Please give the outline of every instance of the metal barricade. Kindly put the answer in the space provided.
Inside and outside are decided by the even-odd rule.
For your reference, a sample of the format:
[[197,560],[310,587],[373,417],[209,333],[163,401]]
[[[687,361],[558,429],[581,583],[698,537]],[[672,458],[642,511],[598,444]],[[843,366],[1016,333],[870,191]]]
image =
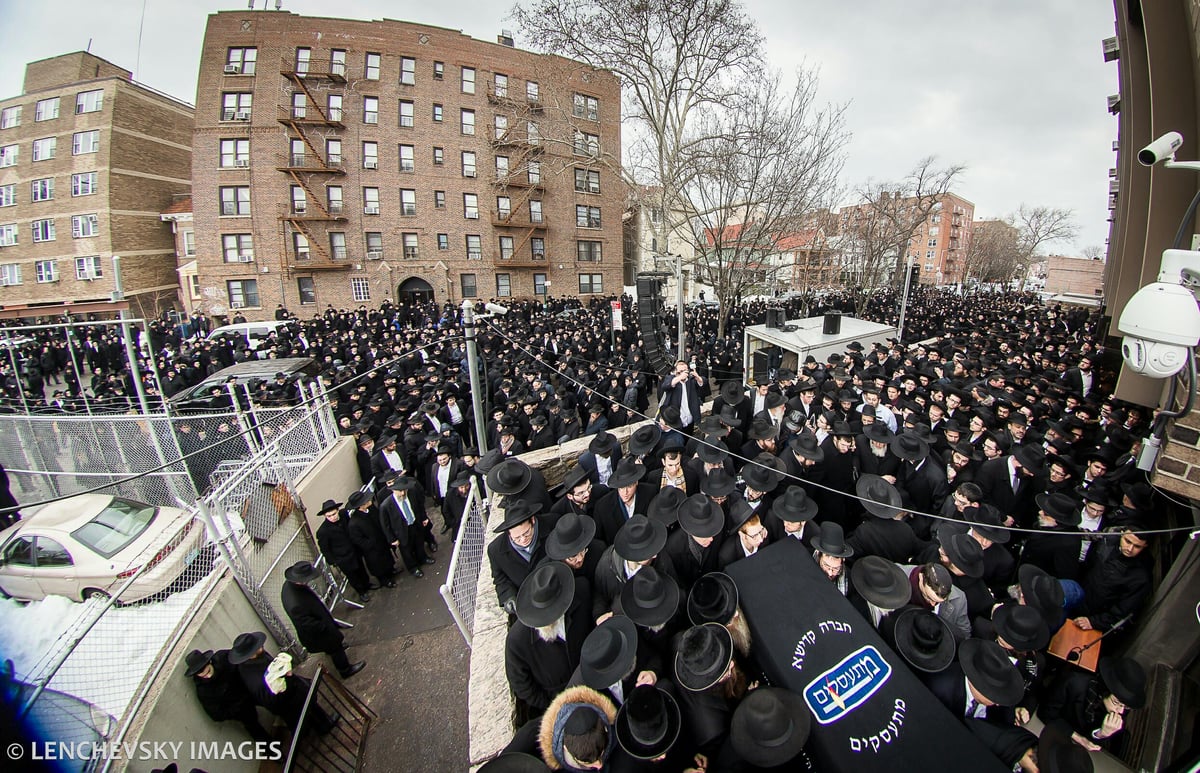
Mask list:
[[486,527],[489,507],[486,490],[479,485],[478,478],[473,478],[444,584],[440,586],[439,591],[468,646],[472,644],[475,620],[475,610],[480,570],[487,543]]
[[[298,731],[293,736],[283,772],[302,771],[351,773],[361,770],[368,732],[377,715],[360,699],[322,668],[318,667],[311,684]],[[338,718],[332,728],[327,728],[328,720]]]

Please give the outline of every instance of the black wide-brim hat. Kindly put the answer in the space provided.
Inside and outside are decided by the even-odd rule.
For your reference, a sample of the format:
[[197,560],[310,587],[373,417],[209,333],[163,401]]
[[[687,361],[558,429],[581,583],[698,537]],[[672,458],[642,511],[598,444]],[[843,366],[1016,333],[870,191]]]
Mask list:
[[1052,494],[1042,493],[1035,496],[1035,502],[1038,508],[1062,526],[1075,527],[1081,523],[1081,518],[1078,507],[1078,501],[1068,494],[1061,492],[1057,492]]
[[479,767],[478,773],[546,773],[550,770],[542,760],[529,754],[513,752],[503,753]]
[[919,462],[929,456],[929,443],[912,432],[905,432],[892,438],[889,443],[892,453],[903,460],[911,462]]
[[371,500],[371,495],[367,490],[360,489],[353,492],[348,498],[346,502],[346,507],[351,510],[355,510],[363,504]]
[[666,691],[654,685],[644,684],[635,688],[619,709],[615,723],[615,731],[618,743],[629,756],[641,760],[652,760],[668,752],[677,740],[681,729],[681,712],[675,699]]
[[638,428],[631,435],[629,441],[629,450],[631,455],[642,455],[650,453],[661,439],[662,432],[656,423],[649,423]]
[[776,687],[761,687],[747,694],[735,710],[730,725],[730,742],[738,756],[758,768],[775,768],[795,759],[808,739],[811,728],[811,715],[803,698],[789,690]]
[[635,484],[642,479],[646,471],[645,466],[626,457],[620,461],[611,475],[607,484],[609,488],[615,489]]
[[710,415],[701,420],[699,424],[699,430],[706,436],[716,438],[722,438],[728,436],[730,430],[726,424],[722,423],[719,417]]
[[266,634],[262,632],[248,632],[237,635],[229,652],[228,658],[230,665],[238,665],[247,661],[255,655],[263,646],[266,640]]
[[472,473],[466,469],[462,469],[449,484],[451,487],[456,488],[462,486],[469,486],[472,479]]
[[1045,461],[1045,453],[1040,445],[1024,445],[1018,447],[1013,454],[1022,467],[1028,469],[1035,475],[1041,474]]
[[664,547],[667,537],[666,527],[660,522],[648,519],[645,515],[635,514],[621,527],[614,539],[614,548],[619,557],[632,562],[640,562],[656,556]]
[[644,566],[623,584],[620,594],[621,612],[638,625],[649,628],[664,625],[674,617],[679,607],[681,591],[677,583],[671,576],[657,571],[654,566]]
[[808,497],[807,493],[801,486],[794,484],[788,486],[783,495],[775,499],[771,506],[771,513],[782,520],[793,523],[805,522],[810,520],[818,513],[818,506],[815,501]]
[[863,434],[870,440],[882,443],[889,443],[895,435],[885,423],[880,421],[876,421],[863,427]]
[[872,474],[862,474],[856,484],[856,495],[862,499],[862,504],[869,513],[877,517],[885,519],[892,519],[902,511],[902,498],[896,487],[880,476]]
[[688,497],[683,490],[673,486],[666,486],[653,498],[648,506],[646,515],[651,519],[662,523],[666,526],[670,526],[678,522],[678,511]]
[[532,475],[532,471],[526,463],[518,459],[509,457],[505,459],[487,472],[487,485],[491,492],[503,495],[512,495],[520,493],[529,485]]
[[720,507],[703,494],[695,494],[686,498],[677,509],[677,517],[681,528],[691,536],[703,539],[715,536],[721,532],[724,527],[724,513]]
[[702,479],[700,485],[701,492],[707,496],[716,497],[729,496],[736,487],[736,482],[732,476],[721,467],[710,471]]
[[697,454],[704,463],[715,464],[723,462],[729,456],[729,450],[723,442],[718,440],[699,443],[697,449]]
[[1004,649],[994,641],[972,638],[964,641],[959,648],[959,661],[965,676],[976,690],[991,702],[1001,706],[1015,706],[1024,694],[1024,682],[1020,673],[1009,659]]
[[720,387],[720,395],[726,404],[735,406],[741,403],[745,396],[744,388],[740,382],[735,380],[729,380],[722,383]]
[[588,446],[588,450],[595,455],[603,455],[609,453],[619,445],[615,437],[605,431],[601,431],[593,436]]
[[635,622],[625,615],[613,615],[590,632],[584,640],[580,654],[580,671],[585,685],[597,690],[605,689],[622,679],[634,667],[638,638]]
[[1099,661],[1098,672],[1109,691],[1129,709],[1141,709],[1145,704],[1146,699],[1147,677],[1144,669],[1137,661],[1127,657],[1105,657]]
[[1003,526],[1002,518],[998,510],[992,505],[988,503],[979,503],[975,506],[966,508],[963,514],[965,519],[976,533],[995,543],[1002,544],[1009,542],[1011,535],[1010,530]]
[[290,582],[301,584],[307,584],[312,581],[321,576],[321,572],[310,561],[299,561],[284,570],[285,579]]
[[812,538],[813,549],[825,555],[843,558],[848,558],[854,555],[854,549],[845,543],[843,526],[833,521],[827,521],[820,524],[819,536]]
[[563,560],[579,553],[588,547],[595,536],[597,528],[594,520],[590,516],[573,513],[568,513],[559,518],[546,542],[546,555],[553,560]]
[[742,468],[742,476],[747,486],[758,491],[771,492],[779,483],[784,470],[781,460],[767,452],[760,455]]
[[733,655],[733,644],[731,635],[725,626],[718,623],[705,623],[691,627],[682,636],[674,659],[674,671],[678,684],[690,691],[702,691],[714,685],[725,675]]
[[772,422],[760,418],[752,421],[746,435],[749,440],[763,440],[776,437],[778,430],[776,426]]
[[954,661],[956,650],[955,638],[948,624],[932,611],[917,607],[910,607],[899,613],[895,621],[894,636],[896,649],[913,668],[926,673],[936,673],[944,670]]
[[997,635],[1002,638],[1016,650],[1026,652],[1042,650],[1049,644],[1051,634],[1040,612],[1036,607],[1009,602],[1002,604],[993,612],[992,621]]
[[948,558],[966,577],[974,579],[982,577],[984,572],[983,550],[978,541],[965,531],[949,535],[942,541],[941,546]]
[[1124,482],[1120,487],[1123,494],[1129,498],[1135,510],[1142,511],[1149,509],[1153,503],[1153,488],[1144,482]]
[[867,601],[884,610],[894,610],[906,605],[911,599],[912,589],[907,575],[897,564],[879,556],[864,556],[851,565],[850,578],[854,588]]
[[573,573],[567,565],[555,560],[541,565],[530,574],[522,583],[517,595],[517,616],[521,623],[529,627],[534,628],[552,624],[565,614],[573,599],[575,590],[575,581]]
[[1056,629],[1061,623],[1063,614],[1064,592],[1061,583],[1042,569],[1033,564],[1025,563],[1018,567],[1018,582],[1025,604],[1039,610],[1050,629]]
[[582,482],[590,477],[590,471],[579,465],[575,465],[565,474],[563,482],[563,493],[569,493]]
[[805,432],[793,437],[789,443],[789,448],[796,454],[802,457],[820,463],[824,458],[824,451],[820,448],[815,435],[809,432]]
[[731,621],[737,609],[739,601],[739,593],[735,582],[730,576],[722,572],[709,572],[696,580],[691,589],[687,602],[687,615],[694,626],[706,623],[717,623],[725,625]]
[[530,519],[542,509],[542,503],[530,503],[523,499],[513,499],[508,502],[504,511],[504,518],[492,533],[499,534]]
[[770,410],[777,408],[785,403],[785,398],[781,393],[773,389],[767,393],[764,402],[764,406],[765,410]]
[[186,655],[185,660],[186,667],[184,672],[186,677],[193,677],[205,668],[211,661],[214,654],[213,650],[202,651],[194,649]]
[[339,511],[343,504],[332,499],[327,499],[322,504],[318,514],[323,517],[324,517],[327,512],[334,511]]
[[1093,773],[1095,768],[1088,751],[1073,741],[1068,733],[1060,726],[1052,723],[1044,726],[1037,744],[1037,762],[1040,773]]

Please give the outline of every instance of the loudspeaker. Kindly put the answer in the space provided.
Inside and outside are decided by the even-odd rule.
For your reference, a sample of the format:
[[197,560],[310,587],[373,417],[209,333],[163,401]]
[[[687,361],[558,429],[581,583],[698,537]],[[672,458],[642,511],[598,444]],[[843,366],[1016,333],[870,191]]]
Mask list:
[[836,335],[840,334],[841,326],[841,314],[837,313],[828,313],[824,315],[823,332],[824,335]]
[[766,327],[771,328],[778,329],[782,328],[786,320],[786,315],[784,309],[768,308],[766,318]]
[[659,280],[653,277],[637,277],[637,288],[638,302],[640,307],[643,298],[650,298],[657,295],[660,287]]
[[758,351],[753,353],[752,358],[752,368],[755,384],[764,384],[769,382],[769,371],[768,354],[764,351]]

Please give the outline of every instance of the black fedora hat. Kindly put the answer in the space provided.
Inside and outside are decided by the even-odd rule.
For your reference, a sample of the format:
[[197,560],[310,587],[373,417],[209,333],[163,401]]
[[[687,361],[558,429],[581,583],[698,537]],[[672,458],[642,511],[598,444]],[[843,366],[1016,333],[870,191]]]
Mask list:
[[645,515],[635,514],[621,527],[614,539],[614,549],[618,556],[628,561],[637,562],[649,559],[661,552],[665,544],[667,536],[666,528],[661,522],[650,520]]
[[682,421],[679,410],[676,406],[668,405],[660,409],[658,415],[658,419],[670,427],[678,429],[682,427]]
[[771,513],[784,521],[794,523],[810,521],[818,513],[818,507],[815,501],[809,498],[803,487],[794,484],[788,486],[783,495],[775,499],[771,507]]
[[1051,634],[1040,612],[1034,607],[1010,602],[1002,604],[993,612],[992,621],[997,635],[1018,651],[1028,652],[1042,650],[1049,644]]
[[677,740],[681,726],[681,714],[677,702],[668,692],[654,685],[644,684],[636,687],[619,709],[615,724],[616,738],[622,749],[633,758],[641,760],[652,760],[668,752]]
[[798,456],[817,462],[823,461],[824,457],[824,451],[820,448],[815,435],[810,432],[804,432],[793,437],[789,442],[789,448]]
[[736,486],[734,478],[721,467],[710,471],[701,480],[700,489],[703,494],[713,497],[727,496],[733,492]]
[[1115,497],[1109,486],[1102,479],[1094,481],[1080,492],[1080,496],[1084,501],[1103,505],[1107,508],[1114,507],[1120,503]]
[[966,521],[971,525],[971,529],[981,536],[995,543],[1004,544],[1010,540],[1011,536],[1010,530],[1003,526],[1003,520],[996,507],[988,503],[979,503],[975,506],[966,508],[963,513]]
[[868,512],[877,517],[885,519],[892,519],[902,511],[902,500],[897,488],[879,475],[869,474],[862,474],[856,484],[856,495],[862,499],[862,503]]
[[897,650],[911,666],[922,672],[936,673],[944,670],[953,662],[956,650],[956,643],[952,632],[947,623],[932,611],[917,607],[909,607],[900,612],[895,621],[894,636]]
[[968,681],[976,690],[992,703],[1002,706],[1015,706],[1024,694],[1024,682],[1020,673],[1009,659],[1004,649],[997,642],[970,637],[959,646],[959,662]]
[[721,423],[728,427],[734,427],[741,424],[741,419],[736,408],[731,404],[727,404],[721,408],[718,418]]
[[492,492],[504,495],[512,495],[521,493],[529,484],[533,473],[527,464],[519,459],[510,457],[497,464],[488,471],[486,479],[488,487]]
[[478,773],[546,773],[550,770],[542,760],[529,754],[514,752],[506,752],[487,762],[479,768]]
[[1094,764],[1087,750],[1075,743],[1063,727],[1052,723],[1044,726],[1037,743],[1037,761],[1039,773],[1094,773]]
[[310,561],[299,561],[286,568],[284,572],[285,579],[289,582],[301,584],[306,584],[321,576],[321,572]]
[[644,465],[629,458],[623,458],[612,472],[607,485],[611,488],[615,489],[636,484],[645,475],[646,469]]
[[215,652],[211,650],[202,651],[194,649],[185,656],[185,676],[189,677],[193,677],[209,665]]
[[492,532],[499,534],[532,518],[542,509],[542,503],[530,503],[523,499],[515,499],[509,501],[504,511],[504,517],[501,523]]
[[749,692],[735,710],[730,725],[730,742],[736,754],[752,765],[762,768],[772,768],[781,766],[796,758],[807,740],[811,729],[811,715],[803,698],[789,690],[776,687],[763,687]]
[[677,510],[678,520],[682,529],[693,537],[702,538],[715,537],[724,527],[724,515],[722,509],[703,494],[694,494],[683,501]]
[[450,486],[455,488],[463,486],[469,486],[473,477],[471,471],[464,468],[458,472],[454,479],[449,482]]
[[1063,614],[1064,592],[1059,581],[1040,568],[1032,564],[1026,563],[1018,567],[1018,581],[1024,604],[1035,608],[1041,613],[1049,628],[1054,631],[1061,625]]
[[889,443],[895,435],[884,422],[877,421],[870,424],[865,425],[863,429],[863,434],[870,440],[881,443]]
[[688,629],[681,637],[675,657],[674,668],[677,682],[688,691],[702,691],[714,685],[725,675],[733,656],[733,644],[731,635],[724,625],[717,623],[704,623]]
[[752,508],[747,501],[739,497],[733,500],[731,506],[727,526],[727,531],[731,534],[735,532],[743,526],[750,518],[756,514],[755,508]]
[[814,549],[826,555],[837,557],[846,558],[853,556],[854,552],[853,548],[847,545],[844,538],[844,531],[841,525],[831,520],[820,524],[820,534],[812,539],[812,545]]
[[678,521],[678,513],[681,506],[688,497],[683,490],[673,486],[668,486],[661,489],[657,495],[653,498],[647,508],[647,517],[660,522],[669,527]]
[[729,451],[723,442],[718,440],[700,443],[697,448],[697,454],[703,462],[711,464],[723,463],[729,457]]
[[389,484],[389,488],[393,491],[407,491],[415,488],[418,484],[415,478],[408,476],[402,475],[397,477]]
[[517,618],[527,626],[533,628],[549,625],[564,615],[573,600],[575,589],[574,575],[568,566],[558,561],[551,561],[541,565],[530,574],[522,583],[517,595]]
[[367,490],[360,489],[353,492],[348,498],[346,502],[346,507],[351,510],[355,510],[365,503],[371,501],[371,495]]
[[779,429],[771,421],[761,418],[757,418],[752,421],[746,435],[749,440],[763,440],[776,437]]
[[983,550],[978,541],[965,531],[946,535],[941,545],[951,563],[970,578],[979,578],[983,576],[984,570]]
[[1017,448],[1013,454],[1022,467],[1026,468],[1035,475],[1041,474],[1045,460],[1045,452],[1040,445],[1022,445]]
[[654,423],[649,423],[637,428],[631,435],[629,441],[629,450],[632,455],[642,455],[650,453],[658,443],[662,435],[661,429]]
[[603,430],[593,436],[588,447],[589,452],[595,455],[605,455],[612,452],[619,444],[615,437]]
[[1081,521],[1078,501],[1067,493],[1057,492],[1052,494],[1044,493],[1038,494],[1035,498],[1035,502],[1038,508],[1060,525],[1068,527],[1077,527]]
[[546,555],[553,560],[563,560],[579,553],[588,547],[595,536],[597,527],[594,520],[589,516],[572,513],[568,513],[559,518],[546,542]]
[[781,393],[773,389],[767,393],[764,402],[764,407],[767,411],[784,405],[785,399]]
[[265,632],[248,632],[237,635],[229,652],[228,658],[230,665],[238,665],[247,661],[255,655],[265,645],[266,637]]
[[724,625],[731,621],[737,609],[739,598],[738,590],[734,581],[730,576],[722,572],[710,572],[697,579],[691,589],[687,603],[687,610],[690,621],[695,625],[712,622]]
[[343,504],[332,499],[327,499],[322,504],[318,513],[320,516],[324,517],[327,512],[334,511],[339,511]]
[[742,470],[742,477],[748,487],[764,492],[773,491],[780,482],[785,469],[781,461],[773,455],[768,453],[761,453],[754,460],[744,466]]
[[1145,704],[1146,699],[1147,677],[1145,671],[1138,662],[1128,657],[1105,657],[1099,662],[1098,671],[1109,692],[1130,709],[1141,709]]
[[851,567],[850,576],[854,589],[867,601],[884,610],[893,610],[905,606],[911,599],[912,589],[908,577],[898,565],[880,556],[869,555],[858,559]]
[[911,462],[918,462],[926,458],[929,453],[929,443],[912,432],[905,432],[893,437],[889,444],[892,453],[903,460]]
[[638,625],[651,628],[665,624],[675,616],[680,602],[681,591],[675,580],[669,575],[659,572],[651,565],[642,568],[622,585],[620,596],[621,612]]
[[1151,486],[1143,482],[1126,482],[1121,485],[1121,490],[1124,496],[1129,498],[1135,510],[1142,511],[1149,509],[1153,504],[1153,490]]
[[635,622],[623,615],[613,615],[590,632],[584,640],[580,654],[580,671],[584,684],[597,690],[605,689],[623,679],[635,665],[638,636]]
[[720,395],[726,404],[735,406],[741,403],[745,396],[744,388],[740,382],[733,380],[729,380],[722,383],[720,387]]
[[590,477],[590,471],[579,465],[575,465],[564,475],[563,488],[563,493],[569,493],[582,482]]
[[848,422],[841,420],[833,422],[830,433],[835,437],[854,437],[855,433]]

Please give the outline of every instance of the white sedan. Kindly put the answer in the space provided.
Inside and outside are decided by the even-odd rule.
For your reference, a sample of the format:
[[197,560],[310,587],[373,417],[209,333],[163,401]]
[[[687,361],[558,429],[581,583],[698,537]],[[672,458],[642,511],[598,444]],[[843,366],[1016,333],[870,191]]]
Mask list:
[[86,493],[44,506],[0,534],[0,592],[18,600],[39,600],[53,594],[77,600],[111,596],[131,577],[138,577],[119,598],[120,604],[140,601],[168,591],[199,558],[206,541],[206,529],[183,509],[158,507],[110,495]]

